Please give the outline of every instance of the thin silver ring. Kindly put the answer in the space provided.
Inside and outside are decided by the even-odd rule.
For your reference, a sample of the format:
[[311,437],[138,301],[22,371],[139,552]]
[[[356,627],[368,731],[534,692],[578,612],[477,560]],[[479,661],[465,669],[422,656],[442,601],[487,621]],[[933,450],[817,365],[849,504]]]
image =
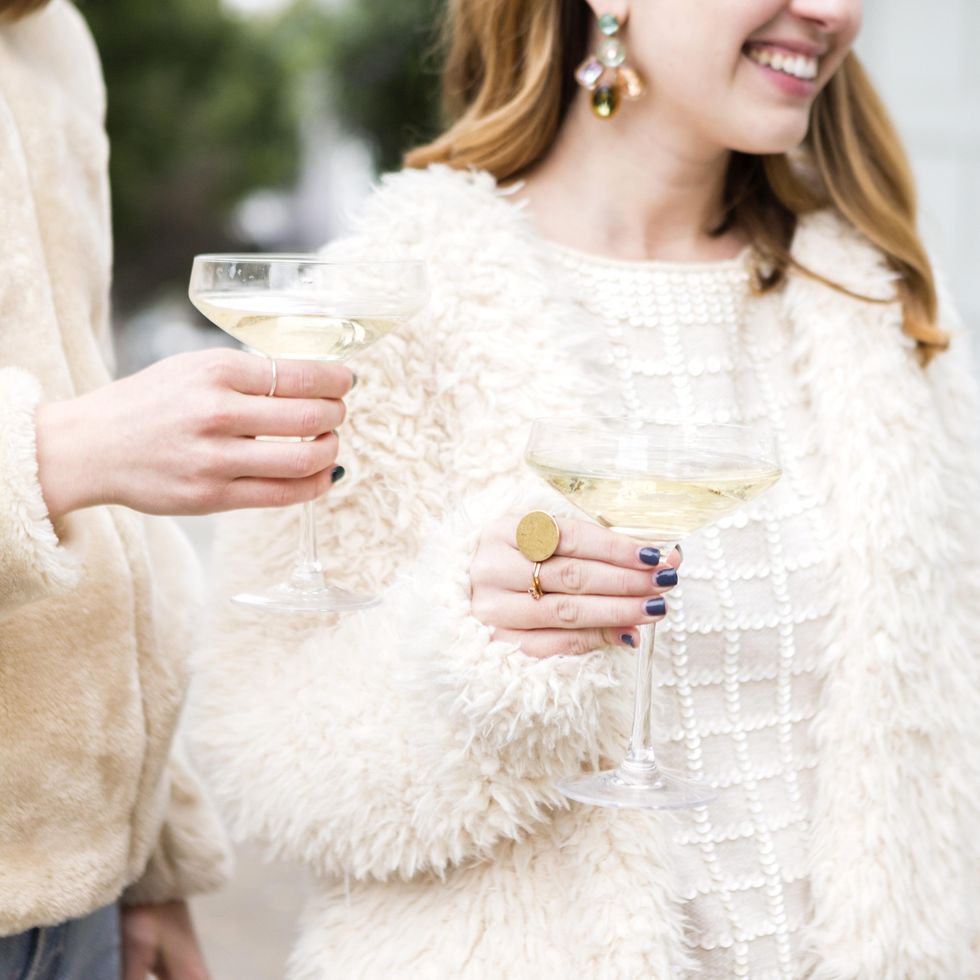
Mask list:
[[271,397],[275,395],[277,386],[278,376],[276,360],[273,358],[270,359],[272,368],[272,376],[271,385],[266,397]]

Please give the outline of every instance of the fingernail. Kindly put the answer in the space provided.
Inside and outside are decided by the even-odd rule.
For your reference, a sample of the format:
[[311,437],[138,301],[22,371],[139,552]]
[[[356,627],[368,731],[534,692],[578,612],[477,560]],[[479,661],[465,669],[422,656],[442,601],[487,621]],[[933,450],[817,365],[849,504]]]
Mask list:
[[351,391],[357,386],[358,382],[358,377],[356,373],[352,372],[352,383],[350,389]]
[[630,647],[634,647],[635,645],[633,636],[630,634],[624,634],[620,636],[623,643]]
[[346,472],[345,468],[341,465],[336,465],[333,469],[331,475],[331,483],[334,484],[343,478]]
[[678,580],[678,574],[676,570],[672,568],[668,568],[657,572],[655,577],[657,586],[673,586],[677,584]]
[[639,548],[639,557],[642,562],[652,566],[657,566],[660,562],[661,554],[658,548],[651,547]]
[[647,600],[644,607],[646,615],[651,616],[661,616],[665,614],[666,610],[666,600],[662,597],[657,597]]

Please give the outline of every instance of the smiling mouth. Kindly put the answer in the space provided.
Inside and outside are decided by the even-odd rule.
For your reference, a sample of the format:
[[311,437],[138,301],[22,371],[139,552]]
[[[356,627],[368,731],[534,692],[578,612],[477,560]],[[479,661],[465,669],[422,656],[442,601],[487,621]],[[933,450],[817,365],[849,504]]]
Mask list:
[[819,59],[815,57],[790,51],[773,46],[758,44],[746,45],[745,53],[748,58],[757,63],[771,69],[804,81],[811,81],[816,78],[819,70]]

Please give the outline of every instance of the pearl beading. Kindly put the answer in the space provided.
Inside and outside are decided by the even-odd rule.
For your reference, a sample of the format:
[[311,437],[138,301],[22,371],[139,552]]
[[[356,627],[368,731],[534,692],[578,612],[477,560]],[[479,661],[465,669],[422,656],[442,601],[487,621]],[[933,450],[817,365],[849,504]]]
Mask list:
[[701,776],[726,792],[708,809],[680,812],[675,840],[689,924],[687,940],[700,978],[795,980],[803,974],[798,938],[807,916],[808,886],[805,868],[816,759],[808,740],[819,692],[817,666],[830,608],[823,511],[827,501],[814,489],[819,465],[809,427],[808,408],[793,362],[790,329],[779,314],[778,296],[751,297],[749,257],[709,264],[618,262],[554,247],[553,257],[581,306],[601,325],[607,345],[596,366],[616,380],[625,412],[717,422],[771,421],[781,456],[783,479],[761,499],[687,540],[680,584],[668,595],[668,616],[659,628],[655,658],[664,765]]

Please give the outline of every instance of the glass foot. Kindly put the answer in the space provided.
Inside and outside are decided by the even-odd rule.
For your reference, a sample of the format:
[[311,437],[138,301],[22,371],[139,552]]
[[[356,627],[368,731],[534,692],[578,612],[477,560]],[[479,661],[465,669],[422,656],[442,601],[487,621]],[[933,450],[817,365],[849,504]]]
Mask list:
[[717,798],[718,792],[706,784],[667,773],[656,767],[641,773],[631,773],[620,767],[616,769],[570,777],[559,782],[557,787],[563,795],[579,802],[606,807],[654,810],[671,810],[705,806]]
[[351,611],[376,606],[381,602],[380,596],[360,595],[335,586],[325,584],[312,588],[298,588],[292,585],[284,584],[259,592],[238,594],[231,597],[231,601],[237,604],[271,611],[317,613],[327,613]]

